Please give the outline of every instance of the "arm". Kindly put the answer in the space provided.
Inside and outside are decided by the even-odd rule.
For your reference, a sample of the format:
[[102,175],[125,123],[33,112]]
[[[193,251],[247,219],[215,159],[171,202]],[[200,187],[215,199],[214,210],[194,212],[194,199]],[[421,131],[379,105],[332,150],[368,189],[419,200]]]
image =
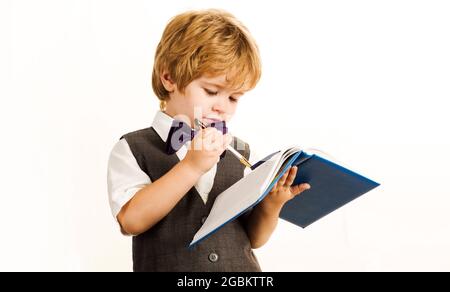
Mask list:
[[268,195],[263,200],[260,204],[255,207],[245,222],[247,234],[250,240],[252,248],[258,248],[264,245],[269,239],[276,227],[278,222],[278,218],[282,208],[286,202],[298,195],[311,187],[307,184],[302,184],[294,186],[291,186],[295,178],[297,171],[297,167],[293,167],[288,171],[286,172],[274,186]]
[[[181,161],[167,173],[157,180],[138,191],[130,201],[123,206],[117,217],[117,218],[124,232],[128,234],[137,235],[149,229],[167,215],[183,197],[195,184],[202,174],[190,165],[185,160]],[[172,182],[177,181],[177,183]]]
[[211,168],[218,160],[220,155],[225,149],[227,145],[231,143],[232,137],[228,134],[224,136],[212,127],[201,131],[192,141],[191,146],[185,158],[164,175],[152,183],[138,191],[128,203],[123,206],[117,217],[123,231],[128,234],[137,235],[146,231],[152,227],[167,215],[193,186],[194,186],[201,176]]
[[270,206],[269,202],[266,203],[265,198],[260,204],[255,207],[249,216],[246,220],[246,226],[247,234],[249,238],[251,243],[251,247],[255,249],[260,247],[264,245],[269,239],[276,227],[278,222],[278,218],[281,208],[279,205]]

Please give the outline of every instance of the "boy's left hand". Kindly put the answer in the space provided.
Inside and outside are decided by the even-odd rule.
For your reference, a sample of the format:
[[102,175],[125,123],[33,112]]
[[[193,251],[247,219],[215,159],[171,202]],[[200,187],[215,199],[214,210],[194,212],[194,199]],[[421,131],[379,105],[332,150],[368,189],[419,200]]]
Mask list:
[[298,167],[294,166],[289,169],[279,180],[273,187],[264,201],[270,201],[271,204],[275,204],[281,207],[288,201],[300,194],[304,191],[310,189],[310,185],[306,183],[301,184],[293,186],[292,185],[296,176]]

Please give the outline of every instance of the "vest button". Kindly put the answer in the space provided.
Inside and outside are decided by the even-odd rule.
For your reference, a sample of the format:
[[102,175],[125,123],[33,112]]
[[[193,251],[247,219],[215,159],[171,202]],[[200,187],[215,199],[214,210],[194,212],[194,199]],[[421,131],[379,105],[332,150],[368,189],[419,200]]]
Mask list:
[[205,216],[201,218],[201,223],[204,224],[207,218],[206,216]]
[[219,258],[219,257],[216,253],[212,253],[208,255],[210,256],[208,257],[211,262],[217,262]]

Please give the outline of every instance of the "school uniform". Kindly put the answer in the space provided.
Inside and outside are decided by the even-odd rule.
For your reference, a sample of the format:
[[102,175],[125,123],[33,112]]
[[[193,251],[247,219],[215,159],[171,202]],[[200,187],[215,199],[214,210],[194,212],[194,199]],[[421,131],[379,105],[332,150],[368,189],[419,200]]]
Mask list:
[[[147,231],[133,238],[133,271],[214,271],[218,272],[229,271],[261,271],[259,264],[252,251],[248,237],[241,219],[234,220],[203,241],[191,248],[187,247],[211,210],[214,201],[217,196],[244,176],[245,168],[234,155],[228,153],[201,178],[163,219]],[[121,209],[134,195],[138,191],[153,181],[157,180],[171,169],[181,160],[185,157],[189,143],[182,147],[174,155],[169,155],[165,152],[166,142],[173,119],[165,113],[157,111],[151,127],[126,134],[120,140],[114,147],[111,153],[108,168],[108,188],[110,205],[115,219]],[[233,136],[232,144],[245,158],[250,159],[250,150],[248,144]]]

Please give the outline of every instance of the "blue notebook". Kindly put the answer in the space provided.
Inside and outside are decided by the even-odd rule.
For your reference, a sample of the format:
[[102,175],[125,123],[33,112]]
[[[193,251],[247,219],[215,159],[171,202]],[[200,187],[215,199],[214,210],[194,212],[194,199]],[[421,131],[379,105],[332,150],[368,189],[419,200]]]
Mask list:
[[309,183],[311,188],[286,203],[280,214],[280,218],[304,228],[330,213],[380,185],[379,184],[330,160],[325,158],[321,155],[310,153],[303,151],[297,147],[291,147],[281,151],[275,152],[253,165],[252,172],[237,182],[218,196],[215,201],[208,217],[200,229],[195,235],[190,247],[212,235],[224,225],[235,219],[255,206],[267,195],[275,184],[291,166],[298,166],[297,176],[294,181],[294,185],[302,183]]

